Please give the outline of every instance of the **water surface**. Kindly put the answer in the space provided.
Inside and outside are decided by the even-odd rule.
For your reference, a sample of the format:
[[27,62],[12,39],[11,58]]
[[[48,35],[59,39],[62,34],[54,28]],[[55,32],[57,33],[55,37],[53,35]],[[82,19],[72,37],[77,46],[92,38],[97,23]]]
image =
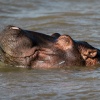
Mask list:
[[[100,0],[0,0],[0,31],[7,25],[15,25],[19,27],[36,31],[44,33],[50,35],[55,32],[58,32],[62,34],[67,34],[78,40],[84,40],[88,42],[92,45],[100,49]],[[100,68],[88,68],[75,68],[72,70],[68,69],[50,70],[32,70],[17,68],[10,67],[6,65],[0,64],[0,100],[99,100],[100,98]]]

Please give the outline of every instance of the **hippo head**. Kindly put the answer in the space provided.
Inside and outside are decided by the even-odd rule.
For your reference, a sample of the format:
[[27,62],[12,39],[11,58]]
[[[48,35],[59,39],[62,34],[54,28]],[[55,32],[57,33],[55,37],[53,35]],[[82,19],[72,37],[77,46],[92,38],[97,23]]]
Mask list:
[[38,68],[53,68],[71,66],[89,66],[97,64],[97,63],[100,59],[100,51],[97,49],[93,47],[86,42],[82,41],[76,41],[72,39],[69,35],[61,35],[57,33],[56,33],[51,36],[36,32],[25,30],[22,29],[14,26],[7,26],[1,33],[0,40],[1,58],[0,58],[3,62],[12,64],[17,65],[24,65],[25,67]]

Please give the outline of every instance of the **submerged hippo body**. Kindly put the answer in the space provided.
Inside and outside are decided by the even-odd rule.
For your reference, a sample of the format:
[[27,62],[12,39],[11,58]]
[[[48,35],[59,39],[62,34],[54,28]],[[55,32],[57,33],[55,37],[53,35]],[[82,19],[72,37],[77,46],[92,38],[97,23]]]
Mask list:
[[22,29],[14,26],[7,26],[0,34],[1,34],[0,39],[0,46],[1,56],[0,58],[2,62],[9,63],[15,65],[21,65],[26,67],[37,68],[55,68],[71,66],[90,66],[98,64],[100,61],[100,50],[93,47],[86,42],[82,41],[76,41],[72,39],[69,35],[61,35],[58,33],[56,33],[51,36],[36,32],[25,30]]

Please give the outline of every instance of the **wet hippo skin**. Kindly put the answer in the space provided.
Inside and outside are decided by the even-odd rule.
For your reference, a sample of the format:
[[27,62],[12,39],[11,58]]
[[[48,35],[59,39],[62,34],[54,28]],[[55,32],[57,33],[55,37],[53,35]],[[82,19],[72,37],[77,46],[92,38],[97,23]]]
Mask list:
[[0,48],[1,56],[0,58],[1,62],[2,62],[14,65],[21,65],[26,67],[35,68],[58,68],[70,66],[93,66],[99,64],[100,60],[100,50],[96,48],[95,48],[86,42],[84,41],[78,41],[74,40],[68,35],[60,35],[59,33],[55,33],[50,36],[42,33],[26,30],[22,29],[18,27],[9,25],[0,33]]

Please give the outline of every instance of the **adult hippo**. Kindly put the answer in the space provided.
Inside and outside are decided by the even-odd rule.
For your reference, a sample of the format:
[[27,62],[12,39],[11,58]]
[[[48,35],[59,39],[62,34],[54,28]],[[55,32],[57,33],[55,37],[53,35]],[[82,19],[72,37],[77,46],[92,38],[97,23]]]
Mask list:
[[51,36],[44,34],[36,32],[25,30],[22,29],[18,27],[9,25],[11,26],[7,26],[0,34],[0,49],[1,55],[0,60],[5,63],[9,63],[13,65],[21,65],[26,67],[35,68],[55,68],[71,66],[92,66],[98,64],[100,61],[100,50],[93,47],[86,42],[82,41],[76,41],[72,39],[69,35],[61,35],[58,33],[56,33]]

